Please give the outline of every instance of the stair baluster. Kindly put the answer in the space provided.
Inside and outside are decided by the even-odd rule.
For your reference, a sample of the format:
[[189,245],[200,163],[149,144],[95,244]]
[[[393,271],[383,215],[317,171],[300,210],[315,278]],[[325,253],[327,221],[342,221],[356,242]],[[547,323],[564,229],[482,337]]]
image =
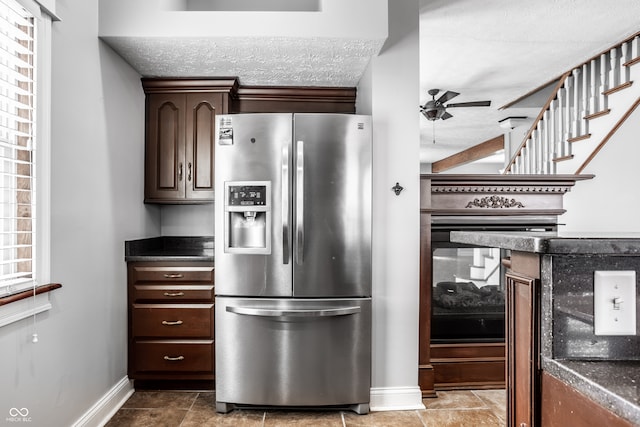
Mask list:
[[[580,115],[580,135],[586,135],[589,133],[588,124],[586,117],[589,113],[589,92],[589,77],[593,74],[593,70],[590,72],[588,64],[583,64],[582,69],[582,97]],[[593,61],[590,63],[593,64]]]
[[573,98],[572,102],[571,133],[571,137],[576,137],[581,135],[580,122],[580,117],[579,117],[581,110],[580,106],[580,102],[581,74],[581,68],[577,68],[572,71],[573,75]]
[[604,92],[606,91],[607,87],[607,66],[608,62],[606,52],[600,55],[599,67],[600,75],[600,85],[598,89],[598,98],[599,96],[598,105],[598,110],[593,112],[599,112],[603,111],[607,109],[607,98]]
[[568,143],[568,140],[572,137],[571,132],[572,102],[573,94],[574,90],[573,83],[574,79],[573,75],[569,75],[565,83],[565,107],[563,112],[564,128],[564,132],[562,135],[562,144],[564,145],[563,150],[565,156],[570,154]]
[[590,92],[589,109],[589,115],[599,111],[599,100],[598,85],[599,60],[593,58],[590,62],[590,87],[589,94]]
[[620,57],[619,64],[620,84],[627,84],[630,80],[630,71],[629,67],[625,65],[629,59],[629,44],[626,42],[621,45],[621,53]]
[[557,131],[555,136],[556,138],[555,144],[556,146],[555,154],[556,152],[555,158],[563,158],[566,154],[564,150],[563,138],[564,136],[564,114],[565,98],[566,90],[563,86],[558,93],[558,102],[556,108],[556,123]]
[[610,50],[609,57],[610,64],[609,69],[609,84],[607,89],[612,89],[616,87],[620,84],[619,78],[618,55],[618,48],[614,48]]

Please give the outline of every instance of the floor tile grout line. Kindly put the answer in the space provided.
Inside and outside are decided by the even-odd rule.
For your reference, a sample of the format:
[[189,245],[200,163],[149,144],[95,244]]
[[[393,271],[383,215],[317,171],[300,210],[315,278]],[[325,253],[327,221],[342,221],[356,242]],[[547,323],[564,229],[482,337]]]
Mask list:
[[182,426],[187,418],[188,418],[189,413],[192,411],[193,407],[200,396],[201,392],[197,392],[196,394],[195,392],[195,397],[191,403],[190,407],[187,410],[180,423],[178,427],[182,427]]

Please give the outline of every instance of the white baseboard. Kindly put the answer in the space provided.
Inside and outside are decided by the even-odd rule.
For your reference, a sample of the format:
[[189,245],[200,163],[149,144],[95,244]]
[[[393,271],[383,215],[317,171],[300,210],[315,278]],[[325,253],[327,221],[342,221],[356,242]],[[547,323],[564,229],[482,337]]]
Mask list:
[[126,376],[117,383],[103,396],[81,417],[73,424],[73,427],[97,427],[104,426],[125,402],[134,392],[133,382]]
[[419,386],[413,387],[391,387],[371,388],[370,397],[370,407],[371,411],[384,411],[407,410],[412,410],[425,409],[422,400],[422,394]]

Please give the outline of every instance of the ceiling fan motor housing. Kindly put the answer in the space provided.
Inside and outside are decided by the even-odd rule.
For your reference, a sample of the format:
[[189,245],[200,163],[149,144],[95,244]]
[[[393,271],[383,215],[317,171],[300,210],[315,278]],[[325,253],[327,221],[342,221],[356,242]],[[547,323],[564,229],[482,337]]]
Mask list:
[[459,95],[459,92],[447,91],[436,101],[435,96],[441,91],[438,89],[431,89],[427,93],[433,97],[422,106],[420,106],[420,111],[428,120],[433,121],[440,119],[445,120],[454,117],[445,110],[449,107],[469,107],[490,106],[491,101],[478,101],[444,105],[444,103]]
[[422,108],[422,113],[428,120],[433,121],[440,119],[445,112],[445,108],[444,105],[434,100],[430,100]]

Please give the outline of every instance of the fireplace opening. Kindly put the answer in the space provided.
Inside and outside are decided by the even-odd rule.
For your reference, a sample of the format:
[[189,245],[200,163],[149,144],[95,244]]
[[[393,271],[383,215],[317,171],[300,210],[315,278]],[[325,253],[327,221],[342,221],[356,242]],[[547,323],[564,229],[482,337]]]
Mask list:
[[550,231],[556,229],[555,224],[509,224],[504,220],[496,224],[480,223],[431,224],[432,270],[431,343],[436,344],[471,343],[503,343],[505,339],[505,278],[506,268],[502,261],[510,257],[510,251],[498,248],[467,245],[450,242],[449,235],[450,231],[469,230],[518,231]]

